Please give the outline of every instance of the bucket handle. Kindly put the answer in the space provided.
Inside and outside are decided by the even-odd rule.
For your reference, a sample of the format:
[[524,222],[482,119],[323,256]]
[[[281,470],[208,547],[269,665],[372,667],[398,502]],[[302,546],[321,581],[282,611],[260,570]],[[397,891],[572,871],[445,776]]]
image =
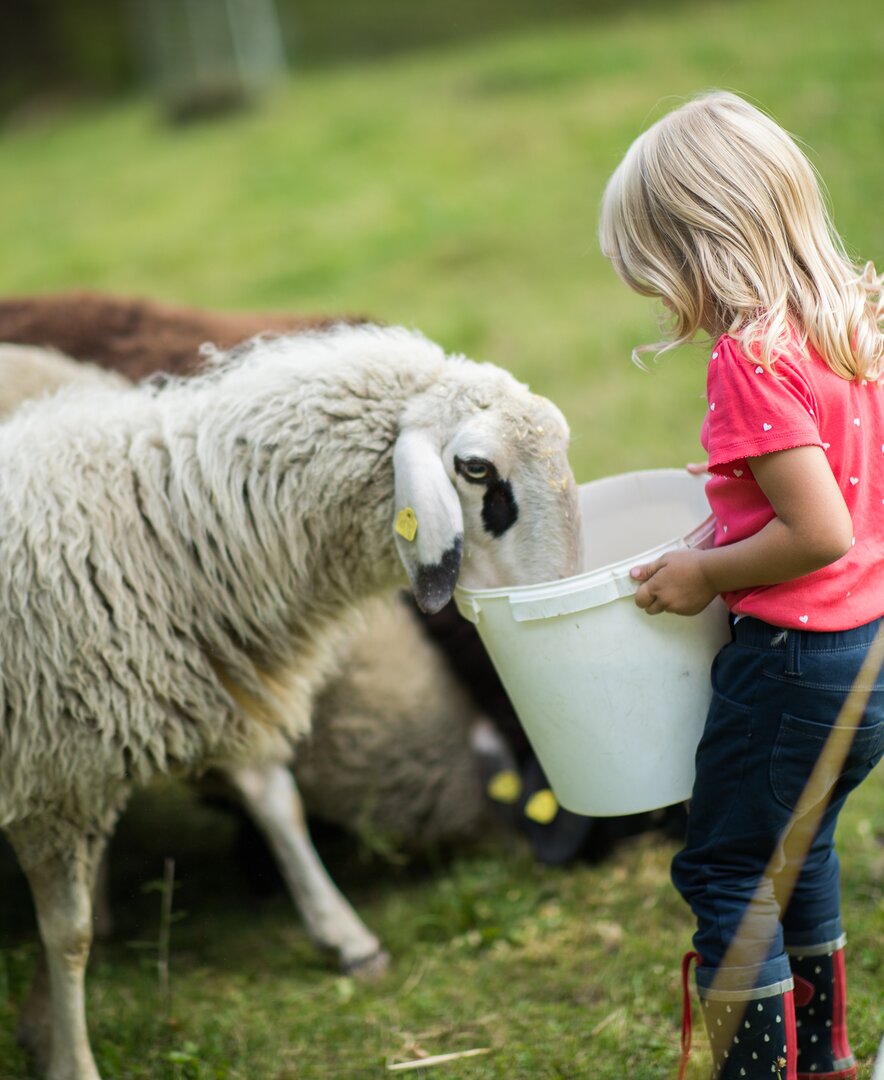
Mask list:
[[459,613],[468,621],[477,626],[480,620],[480,606],[477,600],[472,597],[466,597],[456,590],[454,598]]

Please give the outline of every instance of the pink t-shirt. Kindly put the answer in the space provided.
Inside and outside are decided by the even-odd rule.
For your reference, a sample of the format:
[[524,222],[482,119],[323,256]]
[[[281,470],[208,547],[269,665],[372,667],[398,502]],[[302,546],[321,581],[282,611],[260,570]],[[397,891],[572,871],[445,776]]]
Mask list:
[[773,375],[745,356],[737,342],[724,335],[713,349],[707,377],[708,408],[701,435],[712,475],[705,488],[716,519],[715,546],[730,544],[755,534],[775,516],[745,459],[804,445],[822,446],[851,514],[855,536],[851,550],[835,563],[793,581],[723,594],[732,612],[753,616],[777,626],[820,630],[843,630],[862,625],[884,614],[884,386],[871,382],[848,381],[835,374],[812,350],[809,357],[780,356],[773,365]]

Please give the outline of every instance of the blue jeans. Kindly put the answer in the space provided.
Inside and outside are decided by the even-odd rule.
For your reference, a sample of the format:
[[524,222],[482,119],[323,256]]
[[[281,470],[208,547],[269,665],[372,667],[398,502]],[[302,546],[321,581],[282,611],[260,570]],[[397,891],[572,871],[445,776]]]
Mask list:
[[751,903],[751,915],[718,985],[739,991],[768,986],[791,977],[785,947],[833,941],[840,937],[839,866],[833,840],[838,815],[849,793],[866,777],[884,753],[884,674],[876,673],[866,707],[857,727],[836,738],[849,745],[843,765],[827,773],[821,802],[828,801],[806,858],[789,852],[801,828],[792,822],[792,814],[882,620],[852,630],[833,633],[783,630],[747,616],[734,624],[731,641],[720,650],[712,669],[713,699],[696,757],[696,772],[685,848],[673,859],[672,880],[695,914],[698,928],[693,942],[702,959],[696,973],[699,987],[709,986]]

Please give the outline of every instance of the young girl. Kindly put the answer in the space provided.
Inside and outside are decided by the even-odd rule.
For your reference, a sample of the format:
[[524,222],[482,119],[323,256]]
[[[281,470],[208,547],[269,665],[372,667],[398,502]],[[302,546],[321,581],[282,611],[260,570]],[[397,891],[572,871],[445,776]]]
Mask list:
[[[717,1077],[856,1077],[845,1026],[844,934],[839,907],[838,860],[832,843],[836,820],[849,792],[867,776],[884,752],[884,677],[862,677],[868,704],[832,741],[844,763],[823,750],[884,616],[884,336],[881,329],[881,279],[852,265],[830,223],[812,167],[791,138],[768,117],[732,93],[711,93],[677,108],[636,139],[606,187],[600,225],[601,247],[628,286],[659,299],[673,312],[675,345],[703,331],[713,343],[707,381],[708,409],[701,436],[708,458],[708,497],[718,522],[712,549],[674,552],[632,572],[640,583],[635,602],[649,613],[696,614],[720,593],[731,610],[732,637],[712,666],[713,700],[699,747],[686,846],[673,861],[673,881],[696,915],[696,979]],[[818,805],[796,807],[820,756],[823,770],[811,786]],[[805,853],[793,843],[797,819],[815,823]]]

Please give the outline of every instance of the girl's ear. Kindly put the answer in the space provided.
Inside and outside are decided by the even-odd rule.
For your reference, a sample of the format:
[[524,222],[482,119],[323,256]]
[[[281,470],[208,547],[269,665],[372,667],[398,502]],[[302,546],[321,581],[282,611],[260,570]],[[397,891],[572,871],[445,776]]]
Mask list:
[[436,613],[450,601],[459,575],[463,551],[463,517],[458,495],[445,470],[440,449],[423,429],[404,429],[394,445],[393,458],[395,478],[395,515],[392,525],[398,552],[407,572],[418,606],[427,613]]

